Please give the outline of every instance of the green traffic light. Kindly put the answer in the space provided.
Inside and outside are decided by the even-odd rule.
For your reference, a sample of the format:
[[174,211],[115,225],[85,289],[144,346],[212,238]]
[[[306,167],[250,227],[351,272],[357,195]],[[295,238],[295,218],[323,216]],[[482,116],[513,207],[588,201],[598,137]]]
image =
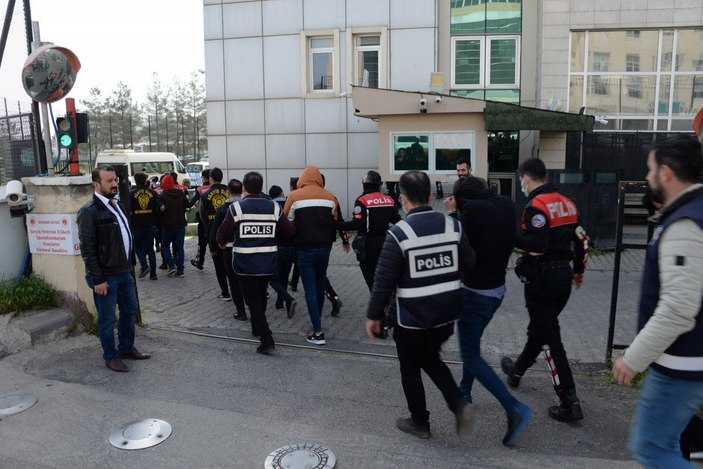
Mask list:
[[61,146],[64,147],[69,147],[72,145],[73,141],[71,136],[67,134],[64,134],[60,136],[60,140],[59,141]]

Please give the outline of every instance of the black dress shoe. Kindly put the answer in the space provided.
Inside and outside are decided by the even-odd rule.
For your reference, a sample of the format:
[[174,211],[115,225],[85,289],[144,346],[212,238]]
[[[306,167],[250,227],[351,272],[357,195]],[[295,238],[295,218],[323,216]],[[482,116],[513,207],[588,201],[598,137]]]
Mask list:
[[247,321],[248,319],[247,315],[245,314],[236,314],[233,316],[235,320],[243,321]]
[[106,361],[106,367],[107,367],[112,370],[118,372],[128,372],[129,370],[128,368],[123,361],[119,358],[115,358],[109,361]]
[[151,354],[147,353],[141,353],[134,347],[130,350],[119,354],[119,358],[124,359],[143,360],[151,358]]

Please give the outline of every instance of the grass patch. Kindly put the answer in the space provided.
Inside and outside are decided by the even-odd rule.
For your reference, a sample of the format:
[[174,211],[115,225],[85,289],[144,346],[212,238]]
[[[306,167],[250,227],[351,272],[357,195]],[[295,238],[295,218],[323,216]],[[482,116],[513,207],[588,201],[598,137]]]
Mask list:
[[55,289],[49,284],[41,278],[31,273],[29,276],[23,278],[19,283],[7,282],[0,285],[0,314],[4,314],[13,313],[17,314],[24,311],[35,309],[42,309],[56,306]]

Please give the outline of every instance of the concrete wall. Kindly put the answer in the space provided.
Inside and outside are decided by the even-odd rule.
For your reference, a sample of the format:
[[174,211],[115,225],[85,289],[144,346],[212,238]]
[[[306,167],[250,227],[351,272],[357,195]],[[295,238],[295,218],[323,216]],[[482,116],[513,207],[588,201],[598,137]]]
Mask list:
[[[77,213],[81,206],[88,201],[94,192],[90,176],[78,176],[74,177],[34,177],[21,179],[29,195],[35,195],[35,207],[32,213],[37,214],[72,214]],[[68,301],[75,301],[80,305],[84,305],[90,311],[95,313],[92,290],[86,285],[84,265],[81,256],[42,254],[32,254],[33,271],[61,292]]]

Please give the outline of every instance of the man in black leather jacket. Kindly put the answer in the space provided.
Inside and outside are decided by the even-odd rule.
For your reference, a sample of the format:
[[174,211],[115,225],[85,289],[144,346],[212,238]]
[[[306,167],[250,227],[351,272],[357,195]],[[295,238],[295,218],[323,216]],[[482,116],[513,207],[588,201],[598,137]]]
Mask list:
[[[131,274],[133,254],[133,239],[129,228],[127,212],[115,198],[118,192],[117,176],[113,167],[101,165],[92,171],[92,182],[95,192],[92,198],[79,210],[78,219],[81,255],[84,260],[87,284],[93,289],[98,322],[98,332],[103,350],[103,357],[108,368],[119,373],[129,371],[122,359],[133,359],[138,360],[150,358],[150,354],[141,353],[134,347],[135,323],[137,305],[135,283]],[[121,310],[118,326],[119,345],[115,347],[114,327],[116,320],[116,305]]]

